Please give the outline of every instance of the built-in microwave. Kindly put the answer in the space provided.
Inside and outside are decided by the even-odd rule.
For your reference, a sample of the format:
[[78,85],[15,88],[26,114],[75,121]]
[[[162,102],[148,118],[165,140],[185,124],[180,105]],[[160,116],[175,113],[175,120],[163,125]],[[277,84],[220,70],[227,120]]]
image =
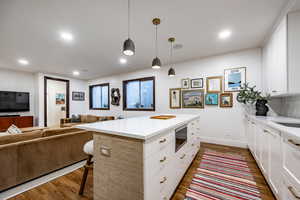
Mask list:
[[185,125],[180,127],[176,129],[175,130],[175,152],[177,152],[180,148],[184,146],[187,141],[187,125]]

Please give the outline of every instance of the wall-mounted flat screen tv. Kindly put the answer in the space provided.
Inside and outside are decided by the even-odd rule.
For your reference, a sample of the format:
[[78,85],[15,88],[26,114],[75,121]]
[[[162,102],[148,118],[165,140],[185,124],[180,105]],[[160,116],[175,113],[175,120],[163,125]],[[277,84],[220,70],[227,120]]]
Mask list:
[[29,93],[27,92],[16,92],[4,91],[0,91],[0,112],[21,112],[30,111],[29,98]]

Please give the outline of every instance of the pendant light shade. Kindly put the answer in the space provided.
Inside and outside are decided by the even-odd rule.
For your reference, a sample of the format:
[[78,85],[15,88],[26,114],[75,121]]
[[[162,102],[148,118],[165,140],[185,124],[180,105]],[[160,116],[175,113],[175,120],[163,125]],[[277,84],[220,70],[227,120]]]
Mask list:
[[157,39],[157,28],[160,23],[160,19],[158,18],[154,18],[152,21],[152,22],[155,26],[155,51],[156,57],[153,59],[152,64],[152,68],[155,69],[160,69],[161,67],[161,62],[159,58],[158,57],[158,46],[157,42],[158,44]]
[[124,42],[123,47],[123,51],[124,55],[129,56],[131,56],[135,54],[135,46],[133,41],[129,38]]
[[168,76],[170,76],[171,77],[176,75],[175,72],[176,71],[172,68],[170,68],[168,72]]
[[127,56],[131,56],[135,54],[135,46],[133,40],[130,39],[130,0],[128,0],[128,39],[126,40],[125,41],[123,45],[123,54]]
[[161,62],[159,58],[157,57],[153,59],[152,64],[152,68],[155,69],[159,69],[161,66]]
[[173,62],[172,64],[173,54],[173,42],[175,42],[175,38],[172,38],[172,37],[168,39],[168,42],[170,42],[170,65],[171,67],[168,72],[168,76],[172,77],[176,75],[175,71],[176,70],[172,68]]

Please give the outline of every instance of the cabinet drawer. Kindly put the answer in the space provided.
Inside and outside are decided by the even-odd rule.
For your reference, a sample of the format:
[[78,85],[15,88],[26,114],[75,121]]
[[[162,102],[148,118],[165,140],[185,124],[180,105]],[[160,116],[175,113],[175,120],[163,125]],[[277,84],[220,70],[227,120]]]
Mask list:
[[[163,149],[170,145],[176,145],[175,144],[175,131],[173,130],[162,136],[158,138],[151,139],[151,140],[144,144],[144,154],[145,158],[146,158],[160,151],[165,150]],[[175,148],[175,146],[174,146],[174,150]]]
[[170,142],[164,149],[160,151],[153,154],[144,160],[144,169],[147,174],[148,172],[150,177],[151,176],[159,171],[162,171],[169,163],[173,158],[172,153],[173,152],[175,151]]
[[290,181],[290,179],[285,176],[284,177],[282,183],[281,191],[281,195],[280,195],[282,200],[299,200],[300,198],[300,188],[298,187]]
[[286,173],[288,175],[293,179],[299,184],[298,187],[300,187],[300,141],[296,140],[292,138],[284,138],[283,141],[283,166],[284,170]]

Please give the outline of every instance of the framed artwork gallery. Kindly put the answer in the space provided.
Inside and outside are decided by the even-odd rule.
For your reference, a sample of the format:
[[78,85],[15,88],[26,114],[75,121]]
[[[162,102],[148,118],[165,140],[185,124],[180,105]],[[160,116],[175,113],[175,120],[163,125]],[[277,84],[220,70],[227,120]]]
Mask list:
[[181,88],[173,88],[169,89],[169,100],[170,108],[173,109],[180,109],[181,107]]
[[204,108],[204,90],[202,89],[198,89],[194,90],[182,90],[182,108]]
[[231,93],[223,93],[221,94],[220,95],[220,107],[227,108],[233,107],[233,94]]
[[184,89],[189,89],[190,87],[190,79],[188,78],[184,78],[186,79],[182,79],[181,82],[181,88]]
[[242,86],[246,83],[246,67],[242,67],[238,68],[224,69],[224,91],[227,92],[236,92],[240,91]]
[[217,93],[207,93],[205,96],[205,105],[217,105],[215,106],[219,105],[219,94]]
[[203,78],[198,78],[196,79],[191,79],[191,88],[203,88]]
[[223,77],[221,76],[215,76],[213,77],[207,77],[206,81],[207,93],[221,93],[222,91],[222,83]]

